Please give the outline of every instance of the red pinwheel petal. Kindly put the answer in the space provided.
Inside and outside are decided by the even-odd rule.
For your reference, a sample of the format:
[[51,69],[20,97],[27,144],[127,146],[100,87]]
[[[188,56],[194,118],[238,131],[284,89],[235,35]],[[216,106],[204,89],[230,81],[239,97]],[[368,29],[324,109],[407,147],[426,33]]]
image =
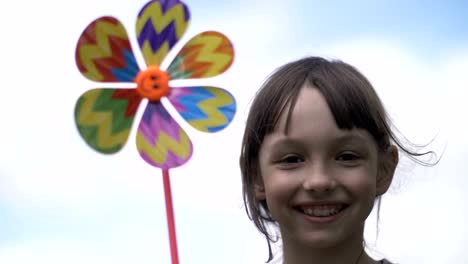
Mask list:
[[76,46],[75,58],[79,71],[87,78],[93,81],[100,82],[132,82],[139,71],[139,69],[130,44],[126,30],[122,23],[114,17],[102,17],[97,19],[88,25],[81,35]]
[[233,45],[227,37],[221,33],[213,31],[207,31],[197,35],[187,42],[180,52],[176,56],[169,66],[167,71],[172,80],[180,79],[203,78],[213,77],[223,73],[232,65],[234,58],[234,52]]

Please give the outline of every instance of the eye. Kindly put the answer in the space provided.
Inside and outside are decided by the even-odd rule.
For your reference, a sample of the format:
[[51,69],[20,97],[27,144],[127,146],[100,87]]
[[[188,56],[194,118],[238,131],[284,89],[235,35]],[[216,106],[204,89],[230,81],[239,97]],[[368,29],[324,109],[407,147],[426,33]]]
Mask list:
[[346,151],[348,152],[343,152],[338,155],[336,159],[337,161],[348,164],[354,164],[361,160],[361,156],[358,154],[354,152]]
[[304,161],[305,160],[301,157],[297,155],[289,155],[280,160],[281,163],[289,163],[287,164],[295,163],[299,163]]
[[275,162],[277,166],[279,169],[288,170],[297,168],[299,166],[305,161],[304,158],[299,155],[291,154],[289,155],[283,156],[283,157]]

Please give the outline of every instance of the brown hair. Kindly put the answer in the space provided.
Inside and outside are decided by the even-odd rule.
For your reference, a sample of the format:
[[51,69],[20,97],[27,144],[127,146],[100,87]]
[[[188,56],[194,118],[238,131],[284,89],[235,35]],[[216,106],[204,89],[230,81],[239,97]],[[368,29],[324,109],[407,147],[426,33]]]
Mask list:
[[[351,65],[338,60],[329,60],[319,57],[308,57],[285,64],[274,72],[265,82],[257,94],[250,109],[243,138],[240,160],[240,164],[243,186],[243,197],[247,214],[267,240],[269,252],[268,262],[272,259],[271,242],[276,242],[267,230],[268,223],[275,223],[272,217],[265,200],[259,202],[255,197],[254,185],[260,178],[259,157],[259,151],[265,136],[273,132],[280,117],[286,109],[287,113],[286,132],[289,126],[289,119],[300,91],[304,84],[309,84],[318,89],[325,98],[330,108],[338,127],[342,129],[358,128],[367,130],[375,140],[380,151],[386,151],[390,145],[392,140],[405,154],[422,165],[431,165],[416,158],[434,152],[419,153],[411,150],[404,146],[391,130],[389,121],[385,110],[376,92],[367,78]],[[377,203],[380,210],[380,196]]]

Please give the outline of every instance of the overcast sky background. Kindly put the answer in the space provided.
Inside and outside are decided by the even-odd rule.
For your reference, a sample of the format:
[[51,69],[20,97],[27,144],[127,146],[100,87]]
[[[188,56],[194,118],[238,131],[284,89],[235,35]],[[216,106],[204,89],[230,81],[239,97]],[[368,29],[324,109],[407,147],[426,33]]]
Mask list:
[[[189,28],[170,56],[174,56],[187,40],[201,31],[218,30],[229,36],[235,46],[236,55],[234,64],[226,74],[212,79],[192,83],[215,85],[225,88],[237,98],[238,111],[232,125],[217,134],[203,134],[180,122],[194,142],[194,156],[185,166],[170,170],[181,264],[262,263],[267,257],[266,243],[246,216],[243,205],[238,160],[243,129],[250,101],[266,76],[279,65],[307,55],[317,55],[341,59],[356,66],[372,81],[400,132],[416,143],[425,143],[436,137],[431,149],[444,153],[441,163],[435,168],[419,168],[404,158],[398,169],[394,185],[382,203],[380,231],[376,240],[375,215],[371,215],[366,231],[367,244],[377,253],[399,263],[439,264],[460,262],[467,259],[468,179],[468,124],[466,104],[468,96],[468,20],[468,4],[461,1],[441,1],[428,5],[426,1],[394,1],[243,0],[233,1],[187,0],[192,16]],[[112,14],[123,22],[134,45],[136,15],[146,1],[140,0],[126,1],[122,0],[38,1],[4,1],[0,5],[0,26],[2,39],[0,53],[1,80],[0,113],[1,126],[0,139],[0,263],[10,264],[43,263],[53,264],[112,263],[170,263],[170,259],[161,172],[145,163],[137,153],[135,145],[135,125],[125,148],[117,155],[103,156],[86,146],[75,128],[73,114],[75,102],[83,92],[103,85],[90,82],[79,73],[74,60],[75,45],[82,31],[96,17]]]

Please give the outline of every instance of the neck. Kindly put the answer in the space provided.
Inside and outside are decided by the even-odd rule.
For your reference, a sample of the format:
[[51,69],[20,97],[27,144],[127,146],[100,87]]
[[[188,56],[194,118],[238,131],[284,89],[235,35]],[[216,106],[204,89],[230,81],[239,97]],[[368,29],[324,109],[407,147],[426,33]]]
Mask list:
[[364,250],[363,243],[363,232],[356,232],[356,235],[350,237],[349,239],[331,247],[325,248],[315,248],[302,244],[296,240],[291,239],[287,237],[283,237],[283,252],[284,264],[341,264],[367,264],[376,263],[367,254]]

